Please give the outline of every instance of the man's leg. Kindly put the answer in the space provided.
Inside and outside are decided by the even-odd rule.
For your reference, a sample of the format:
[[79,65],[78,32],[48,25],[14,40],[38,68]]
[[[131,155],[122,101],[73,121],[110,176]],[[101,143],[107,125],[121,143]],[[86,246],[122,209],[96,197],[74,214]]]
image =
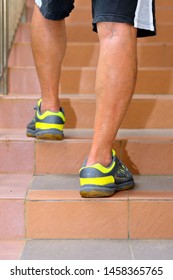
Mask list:
[[59,84],[62,60],[63,60],[66,48],[66,37],[65,18],[68,17],[74,6],[74,0],[61,1],[55,0],[45,1],[47,0],[35,0],[36,6],[35,4],[31,25],[31,42],[32,50],[41,90],[41,98],[38,102],[35,115],[32,121],[27,126],[26,134],[30,137],[36,137],[37,139],[52,140],[61,140],[65,137],[63,132],[65,121],[65,117],[64,112],[60,105],[59,92]]
[[61,65],[65,53],[66,47],[66,43],[65,20],[49,20],[43,17],[37,5],[35,5],[31,25],[31,44],[35,63],[39,81],[41,89],[42,101],[41,110],[42,112],[47,110],[54,111],[59,111],[60,107],[60,103],[58,95],[59,91],[59,85]]
[[132,188],[134,185],[133,177],[129,171],[117,157],[112,148],[114,140],[132,97],[136,80],[137,64],[136,50],[137,46],[136,38],[137,34],[136,29],[130,25],[125,23],[102,22],[97,24],[97,28],[100,42],[100,52],[96,77],[96,85],[95,89],[96,93],[96,110],[94,130],[94,135],[91,150],[86,165],[80,171],[80,194],[84,197],[98,197],[111,196],[118,190],[124,190]]
[[93,141],[90,153],[87,161],[80,170],[80,192],[83,197],[96,197],[111,196],[118,190],[124,190],[132,188],[134,185],[133,177],[125,165],[117,158],[116,153],[112,148],[113,143],[132,97],[136,81],[137,65],[136,50],[137,46],[136,37],[152,36],[156,34],[155,21],[155,0],[108,0],[102,1],[96,0],[92,0],[93,30],[98,32],[100,43],[100,53],[96,78],[96,110]]
[[109,165],[112,159],[112,155],[111,151],[114,140],[121,123],[128,108],[133,93],[136,80],[137,66],[137,59],[136,48],[137,48],[136,35],[137,31],[134,27],[128,24],[120,23],[112,23],[109,22],[105,23],[98,23],[97,26],[98,34],[100,42],[100,52],[96,78],[96,111],[93,142],[90,154],[89,155],[87,165],[91,165],[98,162],[105,166]]

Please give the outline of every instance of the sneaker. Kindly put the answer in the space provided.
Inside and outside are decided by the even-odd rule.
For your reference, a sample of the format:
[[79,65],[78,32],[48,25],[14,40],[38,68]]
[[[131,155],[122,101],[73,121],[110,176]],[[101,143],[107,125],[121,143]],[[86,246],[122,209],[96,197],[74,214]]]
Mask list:
[[134,180],[132,175],[124,164],[118,159],[114,150],[112,150],[112,161],[110,165],[108,167],[104,167],[104,166],[98,163],[95,164],[90,166],[85,166],[81,168],[79,172],[80,182],[80,193],[82,197],[105,197],[112,196],[116,191],[127,190],[128,190],[134,187]]
[[40,109],[42,100],[41,98],[38,102],[37,106],[34,108],[36,111],[35,115],[32,121],[27,125],[27,129],[26,134],[29,137],[36,137],[37,139],[54,140],[61,140],[65,137],[64,136],[63,130],[65,122],[65,117],[64,112],[62,108],[59,109],[61,110],[57,112],[47,111],[43,113],[42,114]]

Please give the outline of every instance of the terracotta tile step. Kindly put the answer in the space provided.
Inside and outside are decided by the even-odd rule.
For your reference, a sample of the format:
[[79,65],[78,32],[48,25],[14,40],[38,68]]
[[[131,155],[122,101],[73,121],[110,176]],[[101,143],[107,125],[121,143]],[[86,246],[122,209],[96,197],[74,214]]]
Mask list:
[[[136,86],[135,93],[146,94],[173,94],[173,67],[161,67],[151,68],[143,67],[138,69],[138,77]],[[95,79],[96,67],[63,67],[62,70],[60,89],[60,93],[75,93],[86,94],[94,92],[95,83]],[[35,69],[34,67],[15,67],[13,68],[9,68],[9,76],[8,87],[9,93],[20,94],[31,94],[39,93],[40,89]]]
[[173,212],[173,177],[155,176],[135,176],[136,186],[134,190],[124,192],[120,192],[109,198],[95,199],[84,199],[79,196],[79,190],[78,175],[52,176],[47,176],[37,176],[33,178],[33,182],[31,188],[28,192],[26,200],[26,237],[33,239],[52,239],[56,238],[67,239],[87,239],[95,238],[124,239],[169,239],[173,238],[172,216]]
[[[84,160],[88,154],[91,146],[93,130],[89,129],[65,129],[65,139],[62,141],[35,141],[31,138],[27,138],[25,135],[25,130],[16,130],[0,129],[0,151],[2,159],[3,159],[0,164],[0,173],[23,173],[46,174],[77,174]],[[114,147],[118,155],[134,174],[155,174],[168,175],[173,174],[173,140],[173,129],[144,129],[128,130],[120,130],[114,143]]]
[[[173,59],[172,61],[173,53],[173,43],[155,43],[157,44],[138,43],[138,67],[173,67]],[[97,66],[99,50],[99,43],[68,43],[67,49],[65,57],[63,61],[63,67],[92,67]],[[34,66],[34,62],[31,49],[30,43],[15,43],[12,48],[9,58],[8,65],[10,67],[19,66]]]
[[[128,111],[122,124],[120,128],[129,128],[133,129],[138,128],[172,128],[173,112],[173,95],[134,95]],[[33,117],[35,112],[33,109],[35,106],[39,97],[38,95],[27,95],[23,96],[19,95],[8,95],[6,96],[2,96],[0,100],[0,128],[7,128],[12,129],[17,128],[21,128],[25,129],[27,124]],[[65,110],[66,118],[66,128],[93,128],[94,119],[95,113],[95,96],[92,94],[79,95],[73,94],[62,94],[60,97],[62,106]],[[9,112],[9,107],[10,109],[10,115]]]
[[1,156],[0,167],[0,174],[3,173],[7,173],[7,174],[11,173],[15,174],[16,173],[25,174],[23,173],[33,174],[34,170],[34,140],[30,139],[26,137],[24,132],[23,130],[22,134],[20,130],[7,130],[9,129],[1,130],[0,128],[0,152]]
[[[82,24],[78,25],[70,23],[71,24],[67,25],[67,39],[70,43],[71,41],[78,42],[98,42],[98,37],[96,33],[94,32],[92,32],[92,24]],[[15,37],[15,42],[29,42],[30,40],[30,23],[23,23],[25,24],[20,24]]]
[[[0,219],[0,239],[4,239],[8,240],[15,239],[15,240],[19,239],[23,239],[25,236],[25,218],[24,214],[25,204],[25,199],[29,184],[32,178],[32,174],[6,174],[0,173],[0,214],[1,212]],[[16,257],[23,246],[24,242],[20,241],[14,243],[10,241],[5,243],[0,241],[0,259],[12,256],[12,257]],[[13,248],[13,255],[10,249]],[[5,160],[2,156],[1,161]]]
[[172,22],[171,24],[167,23],[158,23],[157,26],[157,36],[153,36],[139,39],[141,40],[141,42],[156,43],[159,42],[173,42],[173,40],[172,36],[169,35],[172,34],[173,26]]
[[[173,142],[171,141],[172,137],[169,130],[167,136],[164,130],[136,130],[127,130],[125,135],[120,132],[114,144],[114,147],[118,155],[134,174],[173,174],[173,163],[172,159],[173,155]],[[91,146],[92,131],[83,130],[70,130],[66,132],[66,139],[62,142],[36,142],[35,149],[35,174],[64,174],[69,173],[73,174],[78,172],[84,160],[88,154]],[[74,139],[73,138],[73,133],[75,134]],[[65,162],[65,155],[67,155]]]
[[157,19],[158,23],[173,23],[173,17],[172,19],[173,9],[173,4],[170,8],[170,6],[163,7],[165,6],[161,7],[159,7],[161,6],[157,7]]
[[[81,24],[74,24],[70,23],[67,27],[67,36],[68,42],[98,42],[98,37],[96,33],[92,31],[92,25],[91,23]],[[157,26],[157,36],[150,37],[144,38],[138,40],[139,42],[158,43],[172,43],[173,39],[171,35],[173,31],[173,24],[168,22],[168,23],[163,22],[165,23],[158,23]],[[30,23],[25,23],[20,25],[18,29],[15,38],[15,42],[29,42],[30,40]]]

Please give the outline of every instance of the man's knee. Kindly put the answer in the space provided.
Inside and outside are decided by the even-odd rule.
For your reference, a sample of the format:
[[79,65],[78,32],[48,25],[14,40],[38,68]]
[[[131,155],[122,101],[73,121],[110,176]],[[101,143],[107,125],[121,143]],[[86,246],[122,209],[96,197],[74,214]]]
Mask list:
[[127,42],[132,40],[136,40],[137,36],[137,30],[131,25],[126,23],[108,22],[101,22],[97,23],[98,36],[100,41],[105,40],[118,40]]

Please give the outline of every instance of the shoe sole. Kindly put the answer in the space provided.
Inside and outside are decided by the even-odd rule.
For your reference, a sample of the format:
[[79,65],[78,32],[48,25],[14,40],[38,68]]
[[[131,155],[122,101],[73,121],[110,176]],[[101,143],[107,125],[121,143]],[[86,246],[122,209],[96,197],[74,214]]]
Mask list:
[[64,139],[64,135],[62,132],[62,134],[55,132],[43,132],[45,131],[38,132],[34,132],[34,134],[31,130],[30,132],[28,129],[26,133],[27,137],[32,137],[37,139],[46,140],[62,140]]
[[122,191],[129,190],[133,188],[134,188],[134,181],[132,180],[129,181],[124,183],[118,184],[116,186],[116,190],[118,191]]
[[49,133],[46,134],[36,135],[36,139],[47,140],[63,140],[64,138],[64,136],[63,135],[55,134],[47,134]]
[[124,191],[129,190],[133,188],[134,188],[134,182],[132,179],[131,181],[124,183],[118,185],[118,187],[116,184],[116,189],[110,189],[102,187],[92,186],[81,187],[80,191],[80,195],[83,197],[88,198],[94,198],[105,197],[109,197],[113,195],[118,191]]
[[29,133],[27,131],[26,135],[27,137],[31,137],[36,138],[35,134]]
[[81,187],[80,190],[80,194],[82,197],[89,198],[94,198],[105,197],[109,197],[115,194],[116,191],[117,190],[112,188],[110,189],[102,187],[92,186],[87,186],[85,187]]

